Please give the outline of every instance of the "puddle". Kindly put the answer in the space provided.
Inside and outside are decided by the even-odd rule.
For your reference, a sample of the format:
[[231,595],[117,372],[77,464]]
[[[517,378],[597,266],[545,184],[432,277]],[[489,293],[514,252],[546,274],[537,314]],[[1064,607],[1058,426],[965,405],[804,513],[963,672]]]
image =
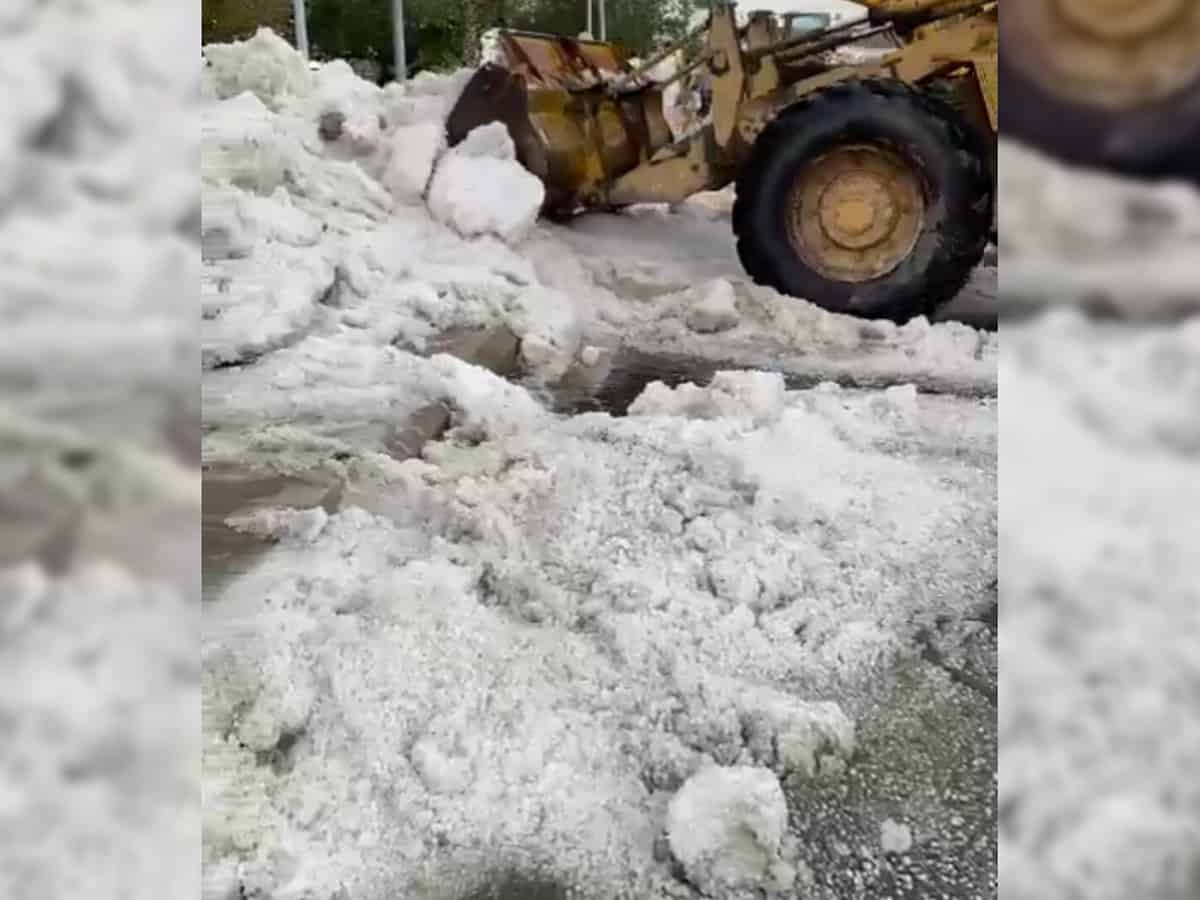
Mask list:
[[604,412],[617,417],[625,416],[630,406],[645,390],[650,383],[660,381],[673,388],[685,383],[708,384],[719,370],[739,367],[686,356],[644,352],[632,349],[622,349],[616,354],[607,378],[590,396],[566,397],[566,401],[574,404],[573,412]]
[[[651,383],[659,381],[672,388],[688,382],[705,387],[719,371],[753,369],[761,371],[768,367],[658,352],[654,353],[623,347],[616,353],[606,378],[597,386],[556,387],[550,399],[555,412],[574,415],[592,412],[607,413],[615,417],[626,416],[629,408]],[[971,397],[994,396],[994,386],[955,384],[916,374],[901,379],[885,374],[864,378],[832,372],[815,372],[782,374],[788,391],[811,389],[824,382],[834,382],[848,389],[881,389],[900,382],[914,384],[921,392]]]
[[234,467],[205,468],[202,475],[202,542],[201,565],[202,598],[205,602],[214,600],[223,586],[233,578],[249,571],[272,545],[270,540],[236,531],[224,521],[233,514],[266,507],[281,506],[304,508],[322,506],[331,512],[340,504],[340,486],[331,476],[321,473],[298,475],[283,475]]

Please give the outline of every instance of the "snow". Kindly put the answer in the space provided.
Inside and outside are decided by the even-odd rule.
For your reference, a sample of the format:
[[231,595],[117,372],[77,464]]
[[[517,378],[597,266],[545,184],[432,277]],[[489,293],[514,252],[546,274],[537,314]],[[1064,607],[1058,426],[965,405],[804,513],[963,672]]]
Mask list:
[[[89,564],[61,577],[49,577],[34,563],[0,571],[0,594],[6,599],[0,629],[6,647],[0,666],[0,708],[6,721],[5,762],[11,775],[0,790],[0,806],[6,819],[26,823],[22,828],[7,828],[1,856],[0,891],[6,897],[144,897],[196,895],[195,871],[182,862],[198,842],[196,780],[198,735],[192,725],[197,704],[195,641],[198,608],[164,586],[141,581],[111,563]],[[61,865],[63,846],[86,847],[87,868]]]
[[[1071,895],[1108,900],[1126,897],[1186,897],[1197,893],[1196,847],[1200,845],[1200,801],[1195,782],[1200,723],[1188,699],[1198,676],[1200,610],[1194,590],[1200,575],[1188,527],[1197,505],[1197,320],[1194,302],[1198,194],[1180,185],[1152,186],[1063,169],[1016,147],[1005,147],[1002,161],[1004,289],[1026,320],[1006,326],[1001,371],[1005,474],[999,499],[1003,594],[999,726],[1004,775],[1000,782],[1000,880],[1011,900]],[[1098,294],[1120,318],[1105,321],[1083,314],[1089,294]]]
[[900,854],[908,853],[911,849],[913,844],[913,838],[911,830],[907,825],[898,823],[891,819],[885,819],[881,826],[880,835],[881,847],[885,853]]
[[[461,74],[366,91],[332,69],[327,94],[275,78],[269,99],[241,92],[205,105],[205,253],[203,282],[204,461],[223,470],[306,477],[329,487],[322,499],[235,511],[224,525],[254,539],[262,554],[219,589],[204,611],[204,889],[317,899],[453,896],[517,871],[609,898],[660,898],[684,890],[659,853],[673,797],[704,769],[747,770],[770,803],[755,813],[767,862],[742,885],[774,885],[783,897],[809,853],[788,843],[781,784],[837,779],[855,752],[859,698],[896,660],[917,612],[982,592],[994,567],[995,339],[963,325],[861,323],[748,284],[729,258],[728,205],[707,197],[677,214],[650,207],[565,228],[536,221],[542,187],[519,167],[503,128],[480,128],[453,150],[434,150],[433,127],[461,90]],[[705,384],[649,384],[624,415],[553,413],[551,401],[563,384],[606,378],[629,347],[721,363]],[[497,373],[440,351],[461,338],[507,347]],[[887,391],[838,388],[824,376],[851,375],[910,384]],[[696,879],[726,877],[726,852],[694,856]],[[922,377],[939,378],[944,396],[916,392]],[[718,816],[703,823],[716,840],[731,834]],[[409,441],[425,417],[437,420],[425,440]],[[799,361],[810,388],[788,389]],[[382,115],[377,133],[358,109]],[[666,253],[663,230],[681,239]]]
[[314,77],[303,57],[282,38],[269,29],[263,28],[247,41],[228,44],[212,44],[204,46],[206,94],[214,99],[230,99],[249,91],[269,108],[278,109],[287,98],[306,95],[313,89]]
[[708,896],[733,897],[759,897],[758,888],[768,887],[771,893],[789,891],[795,874],[779,857],[787,822],[787,806],[781,786],[772,771],[760,768],[711,766],[691,776],[670,800],[667,829],[672,853],[683,866],[689,880]]
[[[781,776],[832,777],[854,750],[854,723],[834,697],[887,666],[913,602],[988,572],[992,543],[981,535],[973,555],[934,561],[928,548],[987,527],[990,486],[956,487],[923,475],[924,441],[946,431],[937,397],[909,424],[921,449],[870,449],[887,428],[871,397],[829,388],[788,394],[774,418],[558,417],[513,402],[521,390],[460,363],[441,363],[462,379],[454,394],[473,412],[422,455],[352,486],[346,506],[317,533],[280,520],[276,549],[211,607],[206,662],[210,781],[215,811],[255,784],[255,820],[209,823],[207,873],[223,858],[240,859],[244,877],[284,845],[302,868],[272,882],[279,889],[326,891],[343,881],[361,897],[418,889],[424,878],[452,884],[486,870],[481,860],[509,860],[524,868],[548,865],[563,882],[611,887],[624,896],[651,896],[670,876],[650,852],[670,795],[706,764],[761,766]],[[291,773],[269,774],[219,734],[254,685],[264,660],[278,685],[316,685]],[[770,379],[725,375],[711,394]],[[293,811],[300,790],[317,805],[297,821]],[[991,414],[984,408],[967,420],[986,431]],[[915,529],[924,535],[921,548],[901,542]],[[798,478],[794,461],[798,452],[811,462]],[[408,876],[396,875],[395,859],[409,859]],[[350,855],[346,834],[366,835]],[[794,642],[801,623],[811,643]],[[370,784],[389,784],[385,800]]]
[[786,407],[785,381],[779,373],[752,372],[718,372],[706,388],[687,383],[672,390],[661,382],[653,382],[633,403],[627,412],[632,416],[683,416],[702,419],[714,419],[726,417],[746,417],[759,422],[779,421]]
[[1145,320],[1168,319],[1200,311],[1200,194],[1184,184],[1149,185],[1117,180],[1099,174],[1069,172],[1025,148],[1009,142],[1001,146],[1000,191],[1005,200],[1000,206],[1001,243],[1006,291],[1013,306],[1040,307],[1048,297],[1086,307],[1115,310],[1120,316]]
[[199,512],[196,306],[201,220],[198,186],[198,19],[169,4],[78,2],[6,3],[0,17],[6,40],[0,66],[7,99],[0,114],[0,382],[0,732],[0,896],[15,898],[93,897],[102,900],[198,896],[200,877],[194,862],[200,806],[197,641],[200,629],[196,524]]
[[432,122],[398,128],[391,137],[392,149],[390,159],[381,178],[382,183],[398,201],[411,204],[418,204],[424,201],[436,163],[445,146],[445,130],[439,123]]
[[[1007,606],[1001,624],[1007,639],[1000,689],[1015,700],[1001,707],[1001,748],[1017,775],[1001,782],[1001,802],[1016,810],[1002,833],[1002,877],[1039,885],[1015,897],[1040,896],[1048,884],[1099,898],[1185,895],[1196,887],[1191,873],[1200,817],[1193,776],[1200,722],[1170,699],[1195,677],[1200,628],[1193,587],[1200,572],[1177,525],[1196,505],[1195,383],[1176,364],[1193,358],[1194,322],[1186,331],[1104,327],[1061,313],[1013,332],[1014,355],[1002,368],[1004,396],[1018,398],[1020,416],[1005,419],[1005,452],[1019,476],[1005,480],[1000,501]],[[1053,789],[1056,800],[1044,801],[1042,792]],[[1052,443],[1032,435],[1054,435]]]
[[698,301],[690,307],[686,317],[687,326],[692,330],[699,333],[714,333],[727,331],[735,327],[739,321],[736,295],[733,287],[728,281],[719,280],[710,285]]
[[545,200],[545,189],[540,181],[516,162],[516,150],[503,123],[493,123],[474,130],[463,142],[446,153],[439,162],[429,190],[429,207],[435,218],[451,226],[463,237],[471,238],[491,234],[508,243],[518,243],[530,235]]

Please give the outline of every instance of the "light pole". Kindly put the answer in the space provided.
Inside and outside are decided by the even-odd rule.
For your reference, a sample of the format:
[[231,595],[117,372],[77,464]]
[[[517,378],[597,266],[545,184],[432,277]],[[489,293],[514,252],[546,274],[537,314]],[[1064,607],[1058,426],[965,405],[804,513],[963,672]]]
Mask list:
[[587,5],[586,28],[586,33],[593,38],[595,37],[593,17],[593,8],[594,0],[586,0]]
[[599,4],[599,17],[600,41],[607,41],[606,0],[598,0]]
[[306,17],[305,0],[293,0],[294,26],[297,49],[307,59],[309,55],[309,48]]
[[397,82],[405,82],[407,77],[407,64],[404,28],[404,11],[403,0],[393,0],[394,55],[395,59],[395,77]]

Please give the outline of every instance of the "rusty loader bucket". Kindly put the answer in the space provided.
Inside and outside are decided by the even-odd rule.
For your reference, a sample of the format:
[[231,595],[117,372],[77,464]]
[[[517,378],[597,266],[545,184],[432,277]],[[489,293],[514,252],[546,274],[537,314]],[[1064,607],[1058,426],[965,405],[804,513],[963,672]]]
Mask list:
[[553,215],[569,214],[580,208],[608,207],[608,187],[615,179],[640,165],[673,139],[663,114],[661,92],[646,90],[614,97],[607,85],[632,71],[625,56],[611,44],[517,31],[501,31],[500,46],[505,65],[486,64],[473,76],[447,121],[448,143],[457,145],[473,128],[496,121],[504,123],[516,146],[519,161],[545,184],[547,198],[544,212]]

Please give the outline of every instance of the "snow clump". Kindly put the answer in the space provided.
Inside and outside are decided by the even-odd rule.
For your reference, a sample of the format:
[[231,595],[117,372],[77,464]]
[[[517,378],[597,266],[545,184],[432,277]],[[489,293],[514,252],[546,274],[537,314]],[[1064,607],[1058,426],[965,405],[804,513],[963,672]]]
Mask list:
[[545,190],[540,180],[523,168],[516,160],[516,150],[505,124],[492,123],[473,130],[462,143],[449,151],[440,161],[430,186],[429,207],[434,216],[468,238],[491,234],[509,243],[516,243],[528,236],[536,222],[545,198]]
[[706,388],[687,383],[671,389],[662,382],[652,382],[630,406],[628,414],[632,416],[677,416],[700,419],[715,419],[729,417],[744,417],[760,423],[778,419],[785,408],[786,398],[784,377],[778,373],[754,371],[718,372]]
[[726,331],[737,326],[739,319],[735,293],[732,285],[727,280],[718,280],[708,288],[701,299],[689,310],[686,321],[689,328],[697,333],[713,333]]
[[787,825],[787,807],[782,789],[775,775],[764,768],[711,766],[690,777],[670,801],[667,828],[671,851],[683,866],[689,880],[707,896],[731,899],[761,897],[761,889],[780,897],[793,885],[796,870],[782,860],[780,852]]

